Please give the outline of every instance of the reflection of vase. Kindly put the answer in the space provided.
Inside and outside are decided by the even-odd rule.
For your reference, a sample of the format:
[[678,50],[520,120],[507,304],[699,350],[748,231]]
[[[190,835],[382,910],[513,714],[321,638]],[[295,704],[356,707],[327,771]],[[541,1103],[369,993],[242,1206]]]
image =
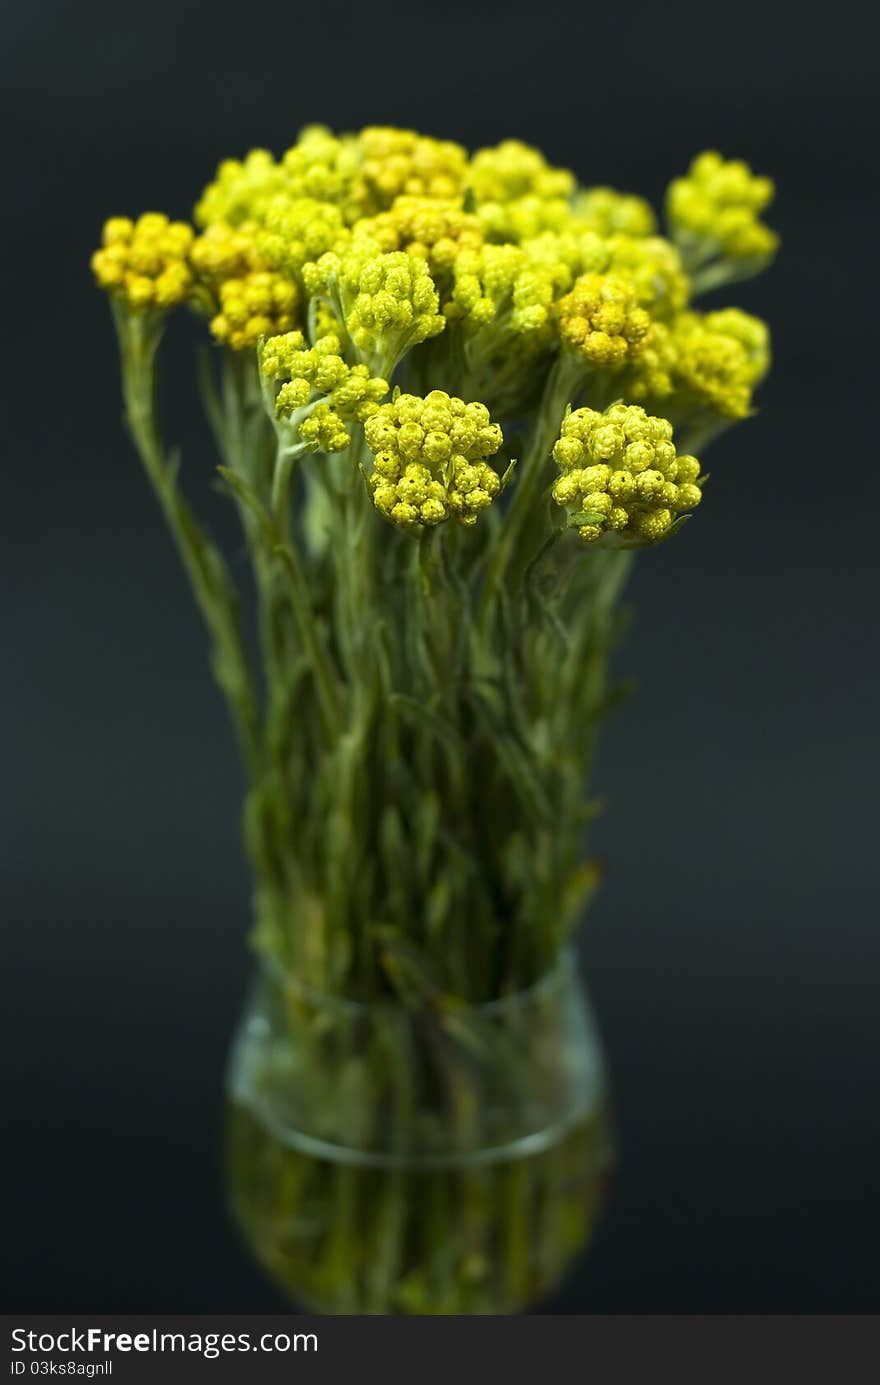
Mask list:
[[309,992],[291,978],[261,970],[234,1042],[228,1078],[230,1197],[236,1218],[257,1260],[302,1306],[327,1313],[410,1314],[496,1314],[527,1309],[554,1287],[591,1235],[610,1161],[606,1083],[600,1046],[572,957],[568,954],[539,984],[519,994],[479,1006],[436,1004],[412,1011],[389,1004],[362,1005]]

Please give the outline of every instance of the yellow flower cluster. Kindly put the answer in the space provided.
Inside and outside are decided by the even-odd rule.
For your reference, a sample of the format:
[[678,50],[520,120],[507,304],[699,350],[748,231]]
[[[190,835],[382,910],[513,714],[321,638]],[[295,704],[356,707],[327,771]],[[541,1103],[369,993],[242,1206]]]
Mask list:
[[453,142],[435,140],[412,131],[385,127],[367,127],[356,135],[336,136],[324,126],[306,126],[295,143],[277,162],[267,150],[254,149],[242,160],[227,159],[219,165],[214,181],[206,187],[195,209],[195,221],[203,227],[220,220],[236,226],[245,221],[263,222],[270,207],[282,200],[306,199],[337,206],[347,226],[390,207],[400,195],[460,201],[467,170],[467,151]]
[[[733,308],[702,314],[691,306],[697,293],[752,271],[772,256],[778,240],[760,218],[774,191],[771,182],[713,152],[701,154],[667,192],[670,239],[658,234],[654,213],[643,199],[607,186],[579,187],[573,174],[517,139],[469,153],[456,143],[379,125],[342,135],[310,125],[278,159],[262,148],[222,163],[194,209],[200,232],[156,214],[109,221],[93,263],[98,283],[134,311],[163,312],[185,301],[209,318],[215,339],[240,352],[301,329],[297,370],[310,370],[307,353],[316,352],[325,375],[337,361],[350,390],[373,381],[360,403],[376,403],[379,377],[389,377],[407,354],[425,344],[404,367],[410,388],[426,391],[436,380],[465,398],[480,397],[502,418],[525,419],[538,401],[557,356],[562,352],[577,398],[601,405],[615,394],[709,435],[721,420],[745,417],[770,358],[765,324]],[[278,411],[308,409],[298,420],[314,446],[339,447],[355,416],[319,392],[296,404],[309,375],[279,376]],[[442,505],[455,511],[444,479]]]
[[466,332],[476,332],[492,323],[494,341],[500,345],[509,334],[517,337],[521,345],[532,347],[547,344],[550,337],[555,286],[551,274],[537,259],[532,259],[520,246],[487,244],[478,250],[464,251],[455,259],[453,291],[443,310],[448,320],[461,322]]
[[188,257],[193,238],[192,228],[186,223],[169,221],[168,217],[159,213],[144,213],[135,222],[123,217],[112,217],[104,224],[101,247],[92,257],[92,268],[99,286],[124,302],[135,312],[164,311],[184,301],[190,292],[193,278]]
[[705,408],[723,418],[734,420],[746,417],[750,411],[754,388],[766,373],[770,363],[769,335],[763,322],[735,308],[707,314],[691,312],[681,314],[666,337],[663,348],[668,379],[665,387],[642,390],[642,397],[671,395],[671,411],[678,418]]
[[401,393],[390,403],[381,405],[365,424],[366,439],[375,460],[369,484],[375,506],[382,515],[400,528],[417,533],[452,517],[467,528],[475,524],[478,515],[500,491],[500,477],[486,459],[496,453],[503,442],[501,428],[490,420],[489,412],[482,403],[466,403],[437,389],[422,397]]
[[679,362],[678,337],[673,327],[662,321],[655,320],[641,350],[618,379],[616,385],[623,397],[658,407],[658,401],[663,401],[662,412],[669,413],[668,399],[672,395],[678,381],[677,367]]
[[540,151],[516,140],[506,140],[497,146],[477,151],[470,164],[468,183],[477,208],[477,216],[487,238],[499,242],[520,242],[549,229],[561,229],[569,217],[569,200],[577,182],[569,170],[550,166]]
[[568,512],[569,522],[586,542],[594,543],[609,534],[619,543],[635,546],[651,544],[669,534],[676,514],[694,509],[701,499],[699,462],[692,456],[675,454],[672,425],[664,418],[650,417],[641,406],[616,403],[601,413],[584,407],[567,415],[552,453],[561,473],[552,490],[554,501]]
[[636,290],[627,279],[614,276],[589,273],[577,279],[571,292],[558,301],[556,309],[562,346],[575,353],[589,366],[614,370],[622,368],[643,349],[651,327],[651,318],[639,305]]
[[770,367],[770,340],[765,322],[734,307],[703,314],[693,311],[681,312],[670,325],[654,322],[647,346],[622,381],[624,392],[632,398],[660,408],[677,423],[707,410],[723,419],[742,419],[751,412],[753,392]]
[[762,346],[758,344],[764,324],[734,309],[720,314],[685,313],[676,324],[674,336],[676,354],[675,381],[688,400],[708,408],[725,419],[741,419],[749,414],[754,386],[765,372],[769,363],[769,351],[765,337]]
[[606,240],[608,260],[606,272],[628,280],[632,284],[639,305],[649,311],[653,320],[677,314],[686,307],[690,294],[690,285],[677,248],[659,236],[634,237],[617,233]]
[[342,256],[328,252],[316,262],[305,266],[304,277],[309,294],[326,297],[337,312],[353,344],[370,361],[390,370],[405,351],[443,330],[444,318],[438,313],[439,299],[433,279],[424,261],[400,251],[376,255],[370,246],[353,243]]
[[281,161],[285,176],[284,194],[291,199],[305,198],[339,206],[347,224],[363,215],[366,201],[358,141],[354,136],[337,137],[324,126],[308,126],[301,132],[296,144],[286,151]]
[[204,304],[211,314],[210,327],[216,339],[238,351],[254,348],[261,337],[290,330],[295,325],[299,291],[290,279],[270,268],[258,252],[253,224],[245,223],[239,228],[216,222],[193,242],[190,260],[197,278],[197,289],[193,296],[197,305]]
[[562,232],[546,232],[526,242],[521,248],[528,261],[550,276],[555,293],[569,291],[577,277],[583,274],[610,274],[628,281],[633,287],[639,305],[650,311],[652,317],[665,318],[682,310],[688,302],[690,285],[677,248],[660,236],[635,237],[618,233],[605,237],[589,229],[570,228]]
[[576,186],[576,178],[570,170],[550,166],[541,151],[515,139],[508,139],[494,147],[478,150],[471,160],[468,178],[468,183],[478,204],[507,204],[529,195],[543,198],[569,198]]
[[589,230],[570,227],[563,231],[545,231],[516,247],[502,247],[507,250],[515,248],[531,266],[543,272],[551,281],[554,299],[569,291],[579,275],[589,272],[596,273],[606,272],[609,265],[608,241]]
[[652,236],[656,230],[656,219],[650,206],[643,198],[630,194],[625,194],[605,185],[581,190],[574,198],[572,210],[578,220],[601,236],[624,235],[631,237]]
[[375,216],[361,220],[356,227],[356,237],[374,242],[378,253],[405,251],[426,261],[435,280],[451,271],[459,254],[466,251],[478,251],[484,240],[477,218],[461,209],[458,201],[403,195],[397,198],[390,209]]
[[[749,384],[753,386],[760,382],[768,372],[771,362],[771,353],[769,329],[764,321],[737,308],[725,308],[706,313],[702,318],[704,328],[714,333],[737,341],[743,349],[745,361],[742,370],[746,372]],[[688,313],[683,320],[688,323],[694,315]]]
[[411,131],[387,127],[366,127],[357,138],[363,175],[369,197],[376,205],[377,210],[390,207],[398,196],[404,195],[445,199],[458,197],[462,190],[467,172],[467,151],[455,142],[437,140]]
[[266,206],[257,240],[260,253],[270,266],[286,273],[292,278],[299,276],[305,264],[318,260],[322,255],[343,245],[348,235],[341,210],[336,204],[307,197],[275,198]]
[[772,200],[775,188],[769,178],[755,175],[745,161],[725,161],[718,152],[706,151],[693,160],[687,175],[672,182],[667,191],[667,217],[674,237],[681,244],[689,262],[698,264],[716,254],[732,262],[765,263],[774,255],[778,244],[778,236],[760,220],[760,214]]
[[297,434],[297,440],[313,451],[334,452],[350,446],[351,436],[345,424],[366,419],[376,412],[389,387],[384,379],[372,376],[365,364],[349,365],[341,356],[342,342],[333,334],[319,338],[310,349],[302,332],[294,331],[269,338],[261,347],[260,360],[262,373],[268,379],[281,382],[275,401],[275,416],[290,423]]
[[241,161],[228,158],[219,165],[215,179],[204,191],[194,210],[194,218],[197,226],[206,227],[217,222],[235,226],[260,220],[268,204],[278,196],[287,195],[287,178],[284,168],[278,165],[270,153],[263,149],[254,149]]
[[295,286],[281,276],[265,270],[253,270],[242,278],[223,282],[219,287],[220,311],[211,321],[211,329],[218,341],[228,344],[234,351],[254,348],[262,336],[291,328],[295,320],[295,309],[297,297]]

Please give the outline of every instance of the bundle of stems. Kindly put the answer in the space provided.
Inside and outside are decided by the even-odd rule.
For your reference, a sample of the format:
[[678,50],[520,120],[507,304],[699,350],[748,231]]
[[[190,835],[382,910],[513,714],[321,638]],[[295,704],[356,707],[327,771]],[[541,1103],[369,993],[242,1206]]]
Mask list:
[[[319,990],[361,997],[396,995],[407,1003],[445,992],[476,1001],[527,987],[551,965],[597,879],[597,867],[581,861],[584,829],[595,809],[582,792],[600,718],[615,699],[608,686],[608,657],[620,621],[615,609],[631,560],[626,548],[580,550],[576,536],[535,523],[548,506],[550,451],[568,401],[552,374],[525,445],[518,493],[506,514],[485,516],[485,532],[425,530],[418,538],[385,525],[373,508],[359,470],[365,441],[360,427],[349,450],[307,470],[302,457],[291,457],[266,416],[256,359],[224,350],[218,380],[203,360],[201,380],[225,488],[241,514],[258,604],[259,650],[249,649],[239,595],[221,553],[196,522],[180,490],[177,460],[162,443],[157,407],[157,323],[117,311],[127,422],[184,564],[211,639],[214,674],[229,704],[249,779],[243,831],[255,882],[256,944]],[[306,493],[297,509],[290,498],[298,480]]]
[[[753,273],[771,259],[777,239],[759,218],[773,187],[743,164],[705,153],[667,191],[668,240],[641,198],[589,187],[516,140],[474,153],[411,132],[370,127],[351,136],[310,126],[278,162],[263,150],[223,163],[194,211],[201,232],[156,213],[108,220],[92,265],[114,308],[128,426],[182,559],[209,634],[215,676],[230,706],[248,777],[243,833],[253,874],[257,949],[322,992],[417,1002],[447,994],[474,1001],[518,991],[552,966],[598,876],[583,856],[585,829],[596,807],[585,796],[598,724],[617,694],[607,680],[621,594],[633,551],[666,542],[699,502],[706,477],[690,451],[745,414],[770,358],[765,325],[734,308],[698,313],[695,294]],[[259,642],[246,637],[239,594],[220,551],[192,516],[159,424],[158,361],[168,310],[184,303],[207,317],[219,351],[200,353],[197,373],[224,489],[239,512],[256,590]]]

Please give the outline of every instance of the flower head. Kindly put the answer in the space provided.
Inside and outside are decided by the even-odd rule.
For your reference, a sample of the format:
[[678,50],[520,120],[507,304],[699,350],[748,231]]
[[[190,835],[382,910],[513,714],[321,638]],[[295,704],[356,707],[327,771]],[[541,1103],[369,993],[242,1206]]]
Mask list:
[[753,392],[769,365],[769,335],[765,325],[758,319],[737,310],[730,309],[703,315],[693,312],[681,314],[674,325],[672,335],[675,354],[674,389],[682,395],[681,406],[708,408],[722,417],[730,419],[744,418],[750,413]]
[[387,370],[391,369],[407,350],[443,330],[446,320],[438,313],[439,299],[433,280],[424,261],[404,252],[376,253],[370,243],[359,245],[354,241],[342,256],[330,252],[304,268],[304,278],[309,292],[329,299],[356,348],[367,361]]
[[216,222],[222,222],[234,227],[246,222],[260,221],[267,204],[275,197],[287,191],[287,177],[285,171],[267,150],[258,148],[249,152],[244,160],[226,159],[218,167],[214,181],[205,188],[194,210],[194,218],[198,226],[206,227]]
[[144,213],[135,222],[123,217],[112,217],[104,224],[101,247],[92,257],[92,268],[99,286],[136,312],[165,311],[184,301],[189,295],[193,280],[189,257],[194,232],[186,222],[173,221],[162,213]]
[[362,172],[372,209],[377,211],[391,206],[397,197],[401,195],[447,199],[458,197],[464,184],[467,164],[467,152],[459,145],[450,141],[441,141],[409,130],[372,126],[361,131],[358,140]]
[[561,298],[555,308],[562,346],[575,353],[587,364],[595,368],[620,369],[643,350],[651,327],[651,320],[647,312],[639,306],[637,294],[632,284],[626,279],[611,275],[587,273],[577,279],[570,293]]
[[347,424],[368,419],[378,409],[378,403],[389,391],[385,379],[372,376],[365,364],[350,365],[342,358],[340,337],[332,334],[319,338],[311,349],[300,330],[271,337],[263,343],[260,356],[262,376],[280,383],[274,405],[275,417],[289,424],[297,439],[310,450],[328,452],[345,450],[351,442]]
[[289,328],[294,324],[297,295],[296,287],[282,276],[266,270],[253,270],[242,278],[223,282],[219,288],[220,312],[211,320],[211,329],[217,340],[229,345],[233,350],[246,350],[254,347],[262,336]]
[[281,161],[285,176],[285,194],[292,199],[302,198],[338,205],[347,224],[364,214],[365,194],[358,141],[355,136],[337,136],[324,126],[312,125],[302,130],[295,145],[285,152]]
[[550,166],[540,151],[517,140],[507,140],[494,147],[480,149],[473,156],[468,173],[468,186],[476,204],[476,214],[487,238],[497,242],[520,242],[549,229],[561,230],[569,218],[569,200],[576,185],[575,177],[569,170]]
[[423,398],[401,393],[390,403],[381,405],[366,422],[365,435],[375,461],[368,483],[377,510],[397,526],[416,534],[451,517],[468,528],[474,525],[479,514],[500,491],[501,479],[486,459],[496,454],[503,440],[500,426],[491,422],[488,409],[481,403],[467,403],[436,389]]
[[552,275],[540,261],[529,257],[525,250],[519,246],[486,244],[476,251],[463,251],[455,261],[453,290],[448,302],[444,304],[444,313],[451,321],[460,322],[466,332],[476,332],[490,324],[494,347],[502,346],[506,337],[515,337],[519,346],[534,347],[548,344],[552,336],[552,309],[555,291]]
[[738,341],[743,348],[751,385],[757,385],[768,372],[771,362],[770,334],[766,323],[761,319],[736,308],[725,308],[706,313],[703,319],[704,327],[710,331]]
[[710,416],[734,421],[750,414],[754,390],[770,366],[770,344],[768,328],[761,320],[734,308],[703,314],[693,311],[682,312],[669,322],[654,322],[647,346],[622,376],[621,385],[627,397],[661,409],[677,426]]
[[268,265],[293,277],[298,276],[306,263],[315,261],[332,249],[343,249],[349,235],[340,208],[334,204],[305,197],[276,197],[268,201],[263,211],[262,226],[256,241],[261,255]]
[[576,179],[570,170],[549,165],[541,151],[518,140],[508,139],[495,146],[482,148],[474,153],[468,172],[468,183],[478,203],[510,203],[530,194],[544,198],[569,198],[576,185]]
[[647,401],[654,403],[664,400],[664,411],[669,412],[666,400],[675,390],[678,355],[673,328],[662,321],[655,321],[643,349],[628,366],[619,383],[622,395],[639,403]]
[[678,251],[670,242],[658,236],[635,237],[619,234],[610,237],[605,243],[608,255],[607,272],[626,279],[631,283],[640,306],[648,310],[653,321],[659,318],[666,319],[686,308],[690,293],[690,285]]
[[397,198],[389,210],[359,221],[356,228],[356,237],[372,240],[380,253],[404,251],[424,260],[435,278],[451,271],[457,256],[464,250],[479,251],[483,238],[477,218],[461,209],[457,201],[403,195]]
[[252,349],[261,337],[289,330],[295,325],[299,291],[291,279],[271,268],[258,251],[256,229],[251,222],[237,228],[215,222],[192,244],[191,261],[198,278],[194,301],[211,315],[211,330],[217,340],[236,350]]
[[568,293],[577,277],[586,274],[609,274],[630,284],[639,306],[648,310],[653,318],[666,318],[682,309],[688,302],[690,286],[676,247],[659,236],[634,237],[622,234],[603,236],[571,221],[562,232],[546,232],[523,243],[521,248],[530,262],[550,275],[556,288]]
[[773,199],[774,187],[770,178],[756,175],[744,161],[726,161],[715,151],[706,151],[694,159],[686,176],[673,181],[667,190],[666,211],[672,234],[683,250],[687,263],[696,267],[717,256],[728,263],[732,271],[752,272],[769,262],[778,247],[778,235],[761,221],[760,215]]
[[631,546],[646,546],[666,536],[672,529],[676,515],[693,509],[701,499],[699,462],[691,456],[675,454],[672,425],[664,418],[650,417],[641,406],[616,403],[602,413],[589,409],[579,409],[566,416],[552,454],[561,471],[552,491],[554,501],[568,512],[569,522],[586,542],[593,543],[607,536],[610,541]]
[[619,192],[611,187],[598,186],[581,190],[574,199],[572,209],[574,214],[583,225],[603,236],[620,234],[632,237],[652,236],[656,230],[656,220],[650,205],[640,197]]

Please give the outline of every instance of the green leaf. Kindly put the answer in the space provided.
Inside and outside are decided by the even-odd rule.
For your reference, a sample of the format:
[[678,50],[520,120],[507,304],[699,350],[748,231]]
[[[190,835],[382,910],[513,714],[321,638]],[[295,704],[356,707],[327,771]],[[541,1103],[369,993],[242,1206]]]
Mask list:
[[502,491],[506,487],[513,475],[518,465],[518,459],[511,459],[507,467],[501,476],[500,483]]
[[564,933],[568,934],[573,926],[579,919],[586,905],[598,887],[605,873],[605,861],[594,858],[578,865],[565,882],[561,904],[561,916]]
[[197,382],[202,403],[219,452],[224,457],[228,457],[228,442],[226,434],[226,421],[217,388],[214,370],[214,354],[211,348],[201,344],[196,351],[196,368]]
[[533,820],[543,824],[550,824],[554,817],[542,785],[531,764],[527,753],[506,728],[499,727],[495,714],[483,697],[476,695],[471,700],[475,710],[491,740],[493,749],[506,773],[523,808]]
[[422,951],[392,928],[384,925],[376,930],[383,968],[404,1004],[438,1003],[445,996],[440,975],[432,961]]
[[259,498],[240,474],[225,466],[219,466],[217,470],[232,498],[257,520],[265,538],[271,544],[277,544],[278,539],[277,529],[272,518]]
[[423,878],[427,876],[431,861],[436,845],[437,833],[441,812],[439,796],[434,789],[429,788],[422,791],[415,816],[415,840],[414,844],[418,873]]
[[631,679],[622,679],[606,691],[587,708],[586,715],[592,720],[599,720],[607,715],[631,696],[635,687],[635,681]]
[[400,692],[395,692],[390,695],[389,702],[391,706],[399,709],[407,714],[413,726],[418,730],[427,730],[456,755],[465,755],[467,750],[466,743],[453,723],[427,705],[408,695]]
[[444,873],[435,882],[428,894],[425,904],[425,928],[428,938],[435,940],[440,936],[445,925],[449,914],[452,893],[448,875]]
[[379,838],[390,906],[398,917],[405,917],[407,902],[411,897],[412,858],[410,845],[405,834],[401,814],[395,803],[387,803],[380,817]]

